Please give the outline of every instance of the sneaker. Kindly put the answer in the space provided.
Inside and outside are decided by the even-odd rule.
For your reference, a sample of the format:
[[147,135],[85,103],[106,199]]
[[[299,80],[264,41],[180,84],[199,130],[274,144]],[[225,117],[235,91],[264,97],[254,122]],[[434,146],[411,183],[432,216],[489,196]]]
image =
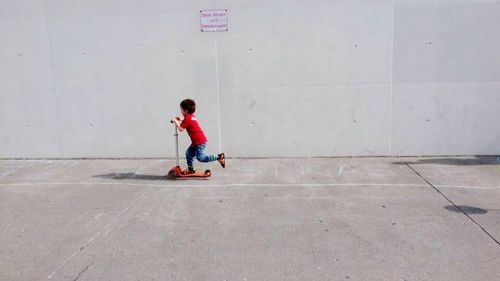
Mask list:
[[225,168],[225,155],[226,154],[222,153],[218,155],[218,159],[217,159],[219,163],[220,163],[223,168]]
[[195,169],[191,167],[188,167],[188,168],[182,171],[181,174],[184,175],[193,174],[195,173]]

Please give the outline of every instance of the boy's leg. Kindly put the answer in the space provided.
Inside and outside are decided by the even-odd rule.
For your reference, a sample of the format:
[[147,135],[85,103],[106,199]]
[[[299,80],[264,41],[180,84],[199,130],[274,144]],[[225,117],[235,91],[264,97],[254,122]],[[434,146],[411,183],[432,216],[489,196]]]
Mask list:
[[188,167],[188,169],[190,169],[194,171],[194,159],[196,155],[196,148],[192,145],[190,145],[186,151],[186,159]]
[[196,146],[196,158],[201,162],[210,162],[218,160],[218,155],[207,155],[204,153],[205,147],[206,149],[206,144],[201,144]]

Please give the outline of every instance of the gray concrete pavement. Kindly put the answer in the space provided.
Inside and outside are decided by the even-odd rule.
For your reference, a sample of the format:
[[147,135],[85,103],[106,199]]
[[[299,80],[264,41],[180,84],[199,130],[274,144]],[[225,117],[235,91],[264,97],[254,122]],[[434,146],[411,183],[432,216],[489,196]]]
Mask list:
[[500,164],[492,158],[344,158],[322,159],[230,159],[226,170],[214,165],[204,165],[199,168],[212,168],[213,176],[207,180],[169,180],[164,177],[174,160],[0,160],[0,280],[282,280],[500,280]]

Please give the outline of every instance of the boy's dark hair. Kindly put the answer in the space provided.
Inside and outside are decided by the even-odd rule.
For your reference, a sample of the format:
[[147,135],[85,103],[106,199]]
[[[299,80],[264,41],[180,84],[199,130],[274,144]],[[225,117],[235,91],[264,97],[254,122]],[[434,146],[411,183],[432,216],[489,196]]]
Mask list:
[[185,99],[180,103],[180,107],[184,110],[188,112],[188,114],[192,114],[195,113],[196,109],[196,105],[194,101],[195,100],[189,99]]

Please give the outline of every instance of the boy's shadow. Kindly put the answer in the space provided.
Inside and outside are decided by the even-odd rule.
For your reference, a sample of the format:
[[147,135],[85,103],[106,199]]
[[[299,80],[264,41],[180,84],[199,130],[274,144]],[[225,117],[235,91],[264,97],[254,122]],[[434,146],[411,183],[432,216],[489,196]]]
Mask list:
[[155,175],[137,174],[130,172],[132,173],[111,173],[107,174],[95,175],[92,177],[104,178],[104,179],[125,180],[131,179],[134,180],[147,180],[151,181],[166,180],[172,180],[174,179],[166,175],[163,176]]

